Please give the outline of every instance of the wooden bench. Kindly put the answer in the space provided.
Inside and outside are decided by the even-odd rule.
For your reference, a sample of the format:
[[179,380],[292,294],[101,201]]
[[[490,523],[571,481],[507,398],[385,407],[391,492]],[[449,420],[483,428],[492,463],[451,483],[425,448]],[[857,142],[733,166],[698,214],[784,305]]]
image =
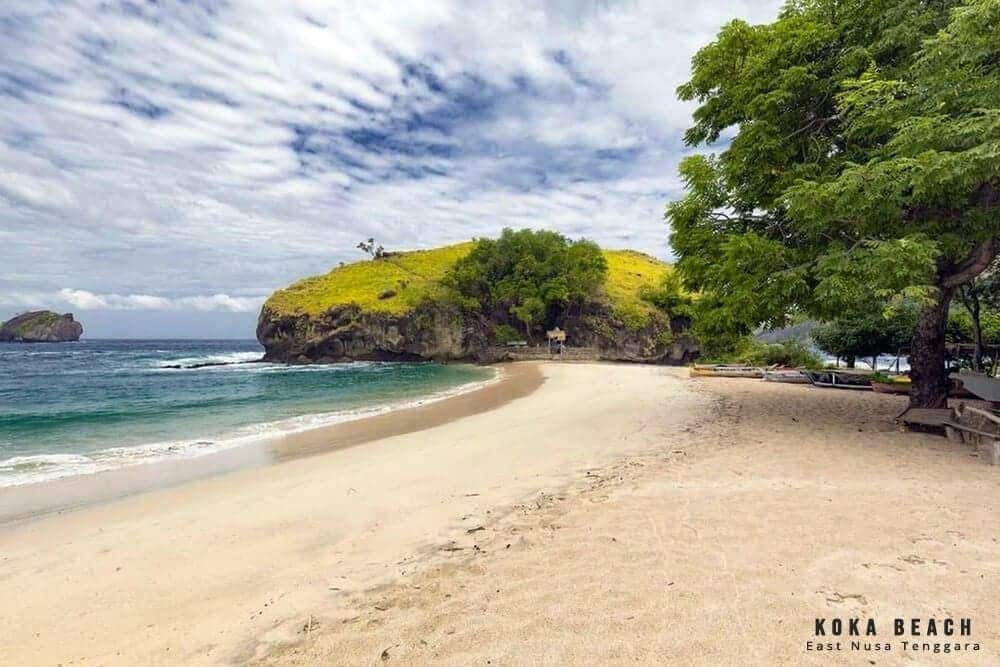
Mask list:
[[895,422],[900,425],[901,430],[905,430],[910,426],[932,427],[943,428],[946,421],[952,420],[955,415],[951,408],[908,408],[895,417]]
[[960,422],[959,418],[969,414],[973,414],[1000,426],[1000,417],[988,411],[961,404],[956,409],[948,408],[931,409],[927,408],[908,408],[898,415],[895,420],[904,431],[910,427],[943,429],[950,440],[969,444],[975,446],[980,456],[987,462],[993,465],[1000,465],[1000,432],[989,432]]
[[959,403],[956,409],[957,416],[962,417],[965,413],[969,413],[996,424],[1000,426],[1000,414],[991,409],[983,409],[968,405],[964,403]]
[[967,443],[973,445],[984,460],[992,465],[1000,465],[1000,433],[983,431],[968,425],[949,420],[944,422],[946,433],[949,439],[958,442]]

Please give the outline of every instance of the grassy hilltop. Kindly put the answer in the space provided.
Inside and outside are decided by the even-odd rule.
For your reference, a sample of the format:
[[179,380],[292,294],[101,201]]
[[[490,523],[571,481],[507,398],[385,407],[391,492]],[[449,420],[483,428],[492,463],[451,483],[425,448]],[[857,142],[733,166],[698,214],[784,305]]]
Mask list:
[[[355,304],[364,311],[400,315],[408,313],[427,298],[433,298],[444,291],[440,281],[456,262],[470,253],[476,243],[472,241],[433,249],[395,253],[383,258],[360,261],[335,268],[326,274],[308,277],[274,293],[264,306],[275,315],[317,315],[335,306]],[[629,250],[602,250],[608,265],[602,296],[623,320],[641,326],[657,308],[640,297],[642,288],[655,288],[672,269],[670,265],[645,254]]]

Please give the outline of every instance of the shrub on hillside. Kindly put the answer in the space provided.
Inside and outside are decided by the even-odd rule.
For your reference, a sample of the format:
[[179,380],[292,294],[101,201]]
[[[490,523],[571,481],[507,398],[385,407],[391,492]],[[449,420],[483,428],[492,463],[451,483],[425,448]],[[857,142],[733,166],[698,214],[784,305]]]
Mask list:
[[603,283],[607,272],[607,263],[597,244],[586,240],[572,241],[553,231],[518,230],[504,229],[499,239],[480,239],[469,254],[456,262],[444,278],[444,283],[454,291],[462,304],[485,314],[495,321],[511,325],[520,324],[529,339],[543,327],[555,323],[570,308],[589,299]]

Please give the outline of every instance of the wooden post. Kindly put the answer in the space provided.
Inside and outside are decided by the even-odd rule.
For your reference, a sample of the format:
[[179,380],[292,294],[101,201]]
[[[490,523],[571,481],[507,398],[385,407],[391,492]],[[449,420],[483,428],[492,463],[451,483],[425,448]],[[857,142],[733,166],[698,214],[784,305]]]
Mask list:
[[988,463],[992,465],[1000,465],[1000,440],[996,439],[984,439],[981,442],[978,449],[981,457]]

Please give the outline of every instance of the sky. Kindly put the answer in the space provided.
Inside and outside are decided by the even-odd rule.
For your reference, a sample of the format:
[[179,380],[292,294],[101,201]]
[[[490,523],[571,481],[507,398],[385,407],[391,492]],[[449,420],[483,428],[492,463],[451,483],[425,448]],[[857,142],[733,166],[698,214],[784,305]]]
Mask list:
[[764,23],[774,18],[780,4],[772,0],[585,2],[518,2],[251,0],[102,1],[36,0],[0,4],[0,294],[0,319],[35,307],[75,313],[87,337],[253,337],[257,313],[267,294],[295,280],[362,257],[356,243],[372,236],[389,250],[425,248],[499,233],[503,227],[552,228],[572,238],[588,237],[607,247],[634,248],[668,260],[671,256],[663,209],[682,189],[676,172],[693,106],[676,100],[675,89],[688,78],[691,56],[733,17]]

